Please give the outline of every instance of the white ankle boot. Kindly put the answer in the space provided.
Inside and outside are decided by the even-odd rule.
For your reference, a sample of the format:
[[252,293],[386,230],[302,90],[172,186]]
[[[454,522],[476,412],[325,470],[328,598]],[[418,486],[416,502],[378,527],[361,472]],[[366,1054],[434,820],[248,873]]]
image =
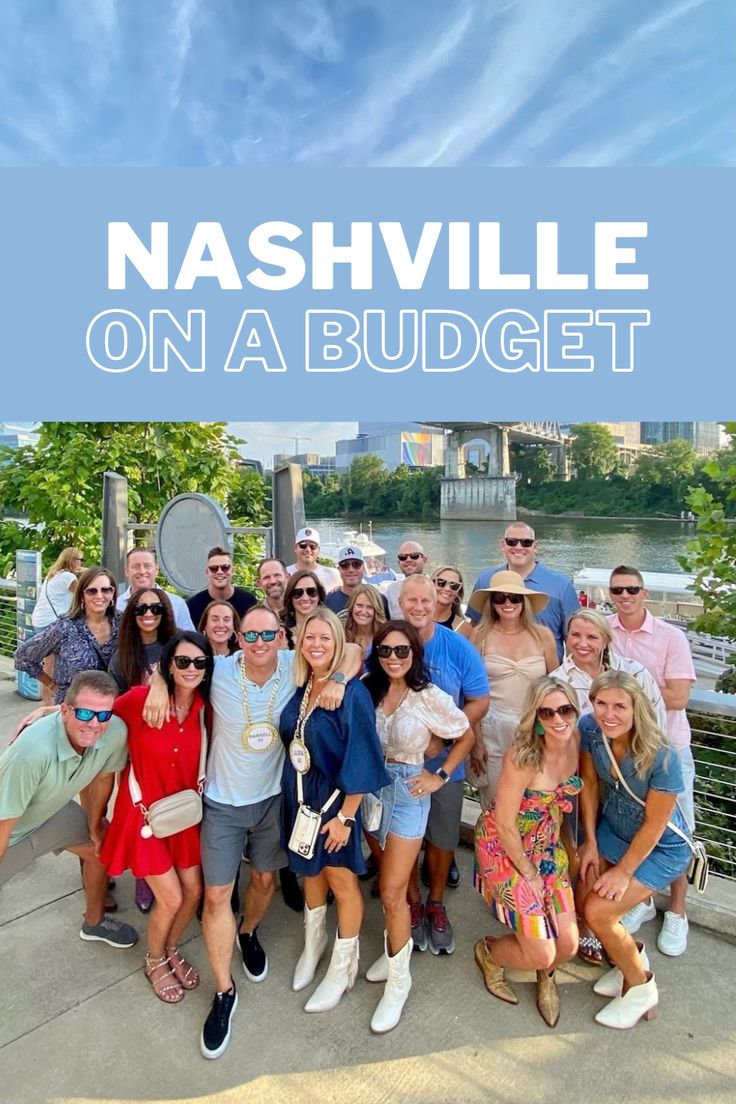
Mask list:
[[657,1013],[658,993],[654,975],[647,973],[648,980],[644,984],[633,986],[624,994],[616,997],[595,1016],[595,1021],[604,1026],[619,1029],[627,1029],[632,1027],[641,1019],[652,1020]]
[[329,966],[325,977],[305,1005],[305,1012],[321,1012],[330,1010],[337,1006],[344,992],[352,988],[357,975],[359,955],[359,936],[342,939],[337,935],[335,941]]
[[396,1027],[399,1022],[403,1008],[412,986],[410,971],[410,964],[413,947],[412,937],[393,957],[389,957],[387,938],[384,933],[388,974],[383,995],[371,1020],[371,1030],[375,1033],[385,1033]]
[[[616,967],[614,967],[599,978],[593,987],[593,991],[599,995],[611,997],[615,997],[621,995],[623,984],[623,973]],[[637,946],[642,966],[645,971],[649,971],[649,961],[644,943],[638,943]]]
[[310,910],[305,904],[304,915],[305,937],[305,945],[296,965],[292,985],[293,991],[300,991],[309,985],[314,978],[317,966],[325,951],[327,945],[326,922],[327,908],[326,904]]

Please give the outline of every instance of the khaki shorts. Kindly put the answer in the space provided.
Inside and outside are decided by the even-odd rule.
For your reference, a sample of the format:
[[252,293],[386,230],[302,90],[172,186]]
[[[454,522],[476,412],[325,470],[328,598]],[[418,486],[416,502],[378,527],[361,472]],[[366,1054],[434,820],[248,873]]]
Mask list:
[[70,801],[57,813],[22,839],[8,848],[0,866],[0,886],[13,876],[32,864],[35,859],[51,852],[58,854],[73,846],[79,846],[90,843],[87,815],[77,802]]

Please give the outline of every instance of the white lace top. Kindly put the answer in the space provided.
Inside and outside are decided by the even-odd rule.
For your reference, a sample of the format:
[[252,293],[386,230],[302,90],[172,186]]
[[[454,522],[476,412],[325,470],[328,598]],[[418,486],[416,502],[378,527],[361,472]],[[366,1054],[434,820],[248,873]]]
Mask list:
[[414,765],[423,765],[425,751],[433,734],[445,740],[453,740],[463,735],[469,727],[467,717],[455,704],[451,697],[434,684],[430,684],[421,691],[409,690],[398,709],[387,718],[379,704],[376,713],[377,728],[383,751],[387,758]]

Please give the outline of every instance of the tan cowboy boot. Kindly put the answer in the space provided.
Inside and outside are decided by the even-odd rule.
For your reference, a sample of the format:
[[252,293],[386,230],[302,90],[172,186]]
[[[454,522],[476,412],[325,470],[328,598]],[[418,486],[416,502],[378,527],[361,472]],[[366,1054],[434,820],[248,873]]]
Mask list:
[[553,970],[549,973],[545,971],[537,971],[537,1007],[545,1023],[550,1027],[555,1027],[558,1021],[560,1012],[560,1002],[555,980],[555,971]]
[[475,960],[483,976],[486,988],[491,994],[507,1003],[514,1005],[518,1004],[518,997],[504,979],[504,968],[496,963],[493,959],[485,938],[477,941],[474,948]]

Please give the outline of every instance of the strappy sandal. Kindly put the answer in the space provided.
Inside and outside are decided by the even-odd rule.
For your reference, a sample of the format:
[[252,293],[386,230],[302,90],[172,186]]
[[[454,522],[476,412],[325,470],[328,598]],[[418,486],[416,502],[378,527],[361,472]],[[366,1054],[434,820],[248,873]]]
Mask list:
[[199,985],[200,977],[196,968],[183,957],[177,946],[166,947],[166,949],[173,972],[179,983],[184,990],[193,990]]
[[591,933],[579,936],[578,957],[587,963],[594,966],[602,966],[606,961],[602,943]]
[[[185,997],[184,989],[176,976],[173,969],[167,969],[171,964],[168,955],[153,959],[149,954],[146,954],[144,973],[158,999],[165,1003],[175,1004],[180,1002]],[[174,982],[165,983],[165,978],[174,978]],[[165,972],[161,973],[154,977],[155,973],[163,968]]]

